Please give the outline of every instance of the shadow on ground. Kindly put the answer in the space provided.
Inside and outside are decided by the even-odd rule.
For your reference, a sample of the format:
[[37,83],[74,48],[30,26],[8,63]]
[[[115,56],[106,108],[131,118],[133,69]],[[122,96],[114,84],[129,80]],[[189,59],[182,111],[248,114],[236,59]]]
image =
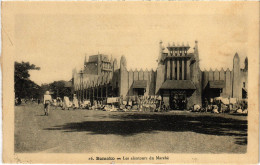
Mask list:
[[222,136],[235,136],[236,141],[235,143],[239,145],[247,145],[247,120],[243,120],[228,118],[223,117],[215,115],[210,116],[190,115],[168,115],[146,114],[125,114],[123,115],[110,115],[109,117],[116,120],[108,121],[87,121],[76,123],[68,123],[64,125],[59,125],[51,128],[47,128],[44,130],[62,130],[66,132],[77,132],[84,131],[89,132],[93,134],[112,134],[126,136],[134,135],[140,133],[156,133],[156,131],[186,132],[192,132],[204,134]]

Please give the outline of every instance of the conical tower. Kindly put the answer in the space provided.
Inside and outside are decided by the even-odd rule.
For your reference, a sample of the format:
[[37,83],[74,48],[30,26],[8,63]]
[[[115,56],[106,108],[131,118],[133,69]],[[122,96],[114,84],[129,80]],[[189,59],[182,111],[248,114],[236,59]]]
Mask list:
[[236,53],[233,59],[233,73],[232,88],[232,97],[235,98],[240,99],[242,96],[242,92],[241,90],[243,89],[240,89],[240,59],[238,53]]
[[128,79],[127,64],[125,56],[121,56],[120,63],[120,74],[119,89],[119,95],[124,97],[125,96],[127,95],[128,87]]
[[[202,95],[201,84],[202,86],[201,81],[201,72],[199,64],[199,56],[198,41],[195,41],[194,54],[194,63],[191,64],[191,79],[194,84],[196,88],[196,89],[193,94],[192,97],[193,103],[200,104],[198,105],[202,105],[202,101],[201,97]],[[189,106],[191,106],[190,104]]]
[[162,61],[163,51],[164,47],[163,49],[162,43],[164,42],[160,41],[159,44],[159,52],[158,61],[157,59],[158,64],[156,72],[156,79],[155,94],[159,94],[159,90],[164,81],[165,70],[165,66]]
[[248,71],[248,57],[246,57],[244,63],[244,71]]
[[197,65],[198,69],[199,67],[199,51],[198,46],[198,42],[196,39],[195,44],[194,51],[194,55]]
[[163,45],[162,47],[163,42],[161,40],[159,43],[159,53],[157,61],[159,64],[161,62],[163,51]]

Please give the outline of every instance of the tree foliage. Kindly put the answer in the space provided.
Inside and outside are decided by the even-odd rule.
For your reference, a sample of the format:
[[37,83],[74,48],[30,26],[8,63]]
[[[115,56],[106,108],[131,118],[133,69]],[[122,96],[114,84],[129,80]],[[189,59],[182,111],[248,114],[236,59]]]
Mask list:
[[40,70],[40,68],[35,66],[34,64],[30,64],[29,62],[24,62],[18,63],[20,62],[15,62],[14,77],[14,81],[15,97],[24,98],[39,98],[41,93],[41,89],[39,85],[30,80],[30,76],[29,71],[32,70]]
[[53,98],[58,98],[56,97],[64,98],[64,96],[66,96],[71,97],[72,93],[71,95],[71,88],[65,85],[69,82],[67,82],[63,80],[59,80],[61,81],[55,81],[51,83],[47,84],[42,84],[41,87],[42,91],[47,92],[45,91],[50,91],[52,95]]
[[66,81],[60,80],[62,81],[54,81],[54,82],[49,84],[49,88],[51,92],[52,90],[53,94],[54,99],[55,98],[59,97],[63,98],[65,96],[70,96],[71,94],[71,89],[67,87],[66,86]]

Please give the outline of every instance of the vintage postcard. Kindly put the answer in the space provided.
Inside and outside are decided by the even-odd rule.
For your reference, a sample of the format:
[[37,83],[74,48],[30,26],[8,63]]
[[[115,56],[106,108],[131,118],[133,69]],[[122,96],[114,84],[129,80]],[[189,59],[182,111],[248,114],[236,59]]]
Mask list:
[[104,164],[208,164],[215,163],[252,164],[258,162],[259,106],[259,2],[190,2],[173,1],[155,2],[150,1],[136,2],[13,2],[2,2],[2,64],[3,86],[3,159],[4,163]]

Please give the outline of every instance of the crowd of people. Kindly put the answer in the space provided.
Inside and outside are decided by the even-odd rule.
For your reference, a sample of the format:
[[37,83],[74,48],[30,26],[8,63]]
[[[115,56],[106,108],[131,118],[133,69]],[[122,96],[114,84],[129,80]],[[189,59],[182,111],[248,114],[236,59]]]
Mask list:
[[231,98],[223,98],[217,97],[219,98],[214,98],[208,99],[211,101],[207,101],[209,100],[205,98],[204,103],[203,101],[203,106],[198,105],[194,104],[191,108],[190,110],[193,112],[203,112],[222,113],[236,113],[247,114],[248,112],[248,105],[247,100],[237,100],[235,99],[231,100]]
[[53,99],[53,101],[52,105],[57,106],[55,107],[60,107],[64,110],[77,109],[82,109],[112,111],[142,111],[147,112],[166,111],[165,105],[164,107],[160,96],[137,96],[124,98],[122,97],[114,97],[105,99],[93,100],[92,101],[84,99],[82,101],[77,99],[76,95],[74,95],[73,99],[70,101],[68,97],[65,96],[63,100],[61,98]]
[[[63,110],[68,110],[73,109],[71,110],[82,109],[92,110],[115,111],[131,111],[136,112],[134,111],[151,112],[165,112],[170,110],[169,106],[165,105],[161,96],[137,96],[117,97],[113,97],[104,99],[90,100],[79,100],[74,93],[72,100],[68,96],[64,96],[64,98],[57,97],[56,99],[53,99],[49,92],[50,91],[46,91],[43,98],[44,110],[44,114],[48,117],[50,106],[54,106],[56,108],[60,107]],[[205,98],[203,102],[202,106],[198,104],[194,104],[193,106],[188,109],[183,108],[184,110],[188,110],[192,112],[201,112],[224,113],[233,113],[248,114],[248,109],[247,100],[242,100],[238,101],[233,98],[223,98],[219,97],[217,98],[207,99]],[[28,99],[23,99],[15,98],[15,105],[20,105],[22,102],[27,103]],[[40,105],[40,99],[33,99],[32,97],[31,102],[36,102]],[[181,102],[180,106],[186,107],[186,102]]]
[[56,99],[52,99],[51,96],[48,91],[47,91],[44,96],[44,100],[43,101],[44,105],[44,109],[45,115],[49,115],[49,106],[53,106],[57,108],[59,107],[63,110],[71,110],[82,109],[93,110],[114,111],[133,111],[154,112],[167,111],[168,109],[164,104],[162,100],[161,96],[144,96],[120,97],[113,97],[105,99],[93,100],[92,101],[88,100],[79,100],[75,94],[74,94],[72,99],[68,99],[70,98],[68,96],[64,96],[64,98],[57,97]]

